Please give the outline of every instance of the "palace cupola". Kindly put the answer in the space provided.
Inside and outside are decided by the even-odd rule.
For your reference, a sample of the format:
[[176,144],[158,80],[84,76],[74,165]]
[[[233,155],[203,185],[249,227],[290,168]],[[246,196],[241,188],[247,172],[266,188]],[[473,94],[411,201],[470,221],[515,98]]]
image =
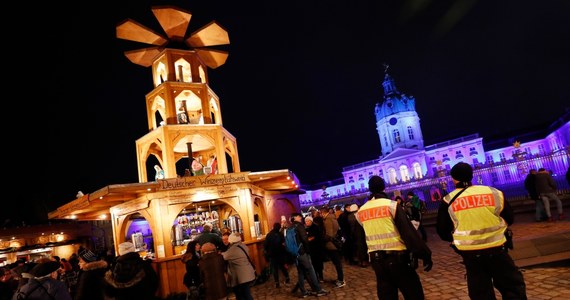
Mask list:
[[423,140],[420,124],[420,120],[415,109],[415,98],[399,92],[397,88],[394,80],[387,71],[388,67],[386,66],[384,79],[382,83],[384,94],[382,103],[377,103],[375,109],[377,131],[380,139],[382,155],[384,157],[399,148],[422,150],[424,149]]

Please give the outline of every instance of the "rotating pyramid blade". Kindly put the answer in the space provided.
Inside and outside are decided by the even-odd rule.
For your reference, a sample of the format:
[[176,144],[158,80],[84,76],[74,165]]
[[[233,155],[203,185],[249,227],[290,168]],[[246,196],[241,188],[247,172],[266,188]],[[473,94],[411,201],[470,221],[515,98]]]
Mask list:
[[216,21],[212,21],[212,22],[192,33],[190,37],[185,42],[192,47],[201,47],[221,45],[226,45],[230,43],[228,34],[226,30],[220,25]]
[[156,18],[159,22],[164,31],[170,39],[182,41],[184,38],[190,21],[192,16],[189,12],[184,11],[180,9],[167,6],[160,7],[155,7],[151,9]]
[[162,50],[162,48],[156,47],[148,47],[150,48],[137,49],[139,50],[125,51],[124,53],[127,58],[133,63],[140,65],[144,67],[148,67],[152,65],[153,62],[156,57]]
[[225,63],[229,55],[227,52],[218,50],[210,49],[196,49],[196,51],[198,55],[204,62],[207,66],[213,69],[217,68]]
[[133,41],[154,45],[161,46],[167,43],[167,39],[158,34],[152,30],[142,25],[131,19],[127,19],[116,27],[116,35],[118,38]]

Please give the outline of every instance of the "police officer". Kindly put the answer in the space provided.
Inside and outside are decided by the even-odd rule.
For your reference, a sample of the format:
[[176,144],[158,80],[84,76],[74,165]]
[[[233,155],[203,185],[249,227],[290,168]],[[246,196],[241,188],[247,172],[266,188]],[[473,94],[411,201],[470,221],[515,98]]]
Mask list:
[[462,256],[466,270],[469,299],[496,299],[493,285],[501,294],[503,299],[527,299],[525,283],[521,272],[507,252],[505,233],[508,226],[512,224],[514,218],[512,209],[500,190],[495,188],[481,185],[472,185],[473,169],[469,164],[461,162],[453,166],[450,172],[456,189],[443,198],[438,211],[436,228],[438,234],[442,240],[452,242],[452,248]]
[[398,300],[398,289],[406,299],[424,299],[424,294],[422,284],[414,266],[412,256],[423,260],[424,271],[428,272],[432,269],[431,251],[408,219],[402,207],[397,202],[392,200],[384,193],[385,183],[381,177],[374,175],[369,180],[369,189],[371,193],[368,200],[355,214],[358,221],[364,228],[371,264],[375,272],[377,283],[377,295],[379,299]]

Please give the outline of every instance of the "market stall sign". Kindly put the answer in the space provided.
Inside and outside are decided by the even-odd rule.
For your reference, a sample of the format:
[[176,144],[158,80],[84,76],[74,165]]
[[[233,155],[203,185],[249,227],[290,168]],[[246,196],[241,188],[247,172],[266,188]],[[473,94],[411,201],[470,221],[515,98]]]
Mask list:
[[248,176],[249,172],[242,172],[240,173],[235,173],[197,176],[190,176],[171,179],[158,180],[159,184],[159,190],[172,190],[179,189],[194,188],[208,186],[217,186],[250,182],[249,178]]

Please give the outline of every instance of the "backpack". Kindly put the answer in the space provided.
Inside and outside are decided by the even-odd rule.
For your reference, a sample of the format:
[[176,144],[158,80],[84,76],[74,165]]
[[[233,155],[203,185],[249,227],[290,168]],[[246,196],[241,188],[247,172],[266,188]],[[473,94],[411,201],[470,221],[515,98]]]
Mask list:
[[299,252],[300,246],[297,241],[296,234],[295,225],[289,227],[284,231],[285,239],[285,247],[288,253],[292,255],[296,258],[299,256]]

